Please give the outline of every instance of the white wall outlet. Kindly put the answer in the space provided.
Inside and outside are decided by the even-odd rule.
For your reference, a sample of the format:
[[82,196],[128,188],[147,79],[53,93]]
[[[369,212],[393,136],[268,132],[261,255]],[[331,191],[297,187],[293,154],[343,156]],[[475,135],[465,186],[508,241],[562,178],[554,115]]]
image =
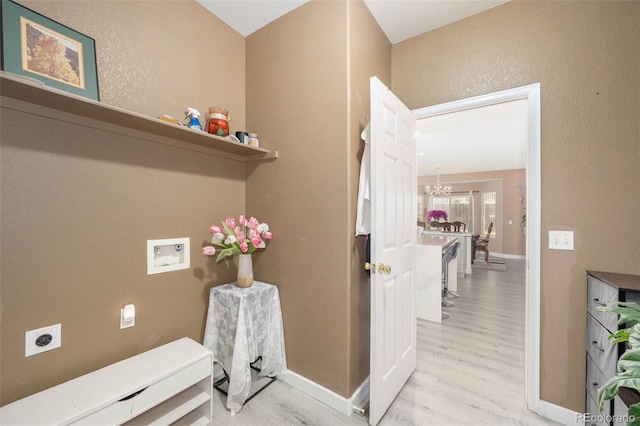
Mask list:
[[147,273],[148,275],[190,268],[190,238],[176,238],[172,239],[147,240]]
[[560,250],[574,250],[574,231],[549,231],[549,249]]
[[57,324],[50,326],[25,332],[25,357],[27,357],[47,351],[61,347],[61,324]]

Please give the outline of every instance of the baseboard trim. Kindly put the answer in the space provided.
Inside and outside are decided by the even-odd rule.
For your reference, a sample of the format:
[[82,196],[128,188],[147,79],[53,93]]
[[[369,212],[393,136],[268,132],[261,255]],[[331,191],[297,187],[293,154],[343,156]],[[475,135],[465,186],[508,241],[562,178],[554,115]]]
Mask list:
[[286,374],[279,375],[278,379],[301,391],[343,414],[349,416],[353,414],[354,410],[354,406],[358,408],[362,408],[368,399],[369,391],[369,377],[364,381],[349,399],[345,398],[326,388],[288,369]]
[[353,412],[354,408],[361,414],[363,414],[365,408],[368,404],[370,395],[370,387],[369,385],[370,381],[368,376],[354,393],[350,399],[351,412]]
[[[278,379],[314,398],[341,413],[350,416],[354,413],[354,406],[358,412],[364,408],[369,399],[369,378],[368,376],[350,398],[345,398],[326,388],[288,369],[286,374],[279,375]],[[585,425],[580,420],[581,413],[565,408],[543,400],[538,400],[537,409],[537,414],[550,420],[569,426],[574,426]]]
[[527,256],[521,255],[506,254],[500,253],[492,252],[491,251],[490,256],[493,256],[501,258],[512,259],[525,260]]
[[582,414],[574,411],[554,404],[543,400],[538,400],[537,413],[541,416],[567,426],[576,425],[584,425],[585,421],[580,421]]

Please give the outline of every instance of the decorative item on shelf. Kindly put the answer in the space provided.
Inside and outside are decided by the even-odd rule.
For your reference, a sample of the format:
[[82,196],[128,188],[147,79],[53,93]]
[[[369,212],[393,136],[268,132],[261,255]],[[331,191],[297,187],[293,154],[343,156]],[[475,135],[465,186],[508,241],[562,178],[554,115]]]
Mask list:
[[223,137],[229,136],[229,125],[228,123],[230,120],[227,109],[222,108],[218,107],[210,107],[208,111],[207,118],[207,129],[208,133]]
[[440,168],[438,166],[437,171],[437,181],[433,191],[428,184],[425,188],[425,194],[433,196],[449,196],[451,193],[451,186],[442,186],[440,182],[439,172]]
[[432,210],[427,213],[427,221],[429,222],[431,230],[439,228],[441,222],[448,220],[448,215],[446,211],[442,210]]
[[164,121],[180,126],[184,126],[182,123],[171,116],[169,115],[162,115],[158,117],[158,119]]
[[203,128],[199,120],[199,116],[201,115],[198,110],[194,109],[195,108],[188,107],[185,113],[187,121],[186,127],[201,131],[204,129]]
[[[257,250],[266,248],[266,240],[272,240],[272,234],[267,223],[261,223],[254,217],[247,219],[244,215],[240,215],[237,224],[234,218],[228,216],[225,221],[221,221],[222,226],[212,225],[209,230],[213,235],[211,241],[212,246],[208,246],[203,247],[203,255],[208,256],[212,256],[218,253],[216,261],[218,262],[228,256],[239,255],[237,282],[238,286],[243,288],[250,287],[253,282],[253,271],[251,254]],[[218,252],[215,247],[222,248]]]
[[255,147],[259,147],[260,143],[259,142],[258,135],[255,133],[248,133],[248,142],[249,146]]
[[91,38],[12,1],[3,0],[0,4],[0,15],[2,20],[1,31],[2,70],[8,72],[35,79],[50,87],[98,101],[99,97],[95,40]]
[[240,143],[247,144],[248,144],[249,140],[249,137],[247,132],[241,131],[237,131],[236,133],[236,137],[239,139]]

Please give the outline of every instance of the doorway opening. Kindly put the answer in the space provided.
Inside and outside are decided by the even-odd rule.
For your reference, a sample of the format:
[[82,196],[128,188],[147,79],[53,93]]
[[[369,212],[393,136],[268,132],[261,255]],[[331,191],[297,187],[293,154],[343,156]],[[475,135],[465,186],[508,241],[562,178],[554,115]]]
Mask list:
[[522,100],[526,102],[526,195],[526,220],[525,237],[526,241],[525,268],[526,285],[525,342],[525,396],[529,410],[537,413],[539,404],[540,338],[539,332],[540,324],[540,223],[541,209],[540,124],[540,83],[494,93],[418,109],[412,111],[418,120],[471,110],[484,107]]

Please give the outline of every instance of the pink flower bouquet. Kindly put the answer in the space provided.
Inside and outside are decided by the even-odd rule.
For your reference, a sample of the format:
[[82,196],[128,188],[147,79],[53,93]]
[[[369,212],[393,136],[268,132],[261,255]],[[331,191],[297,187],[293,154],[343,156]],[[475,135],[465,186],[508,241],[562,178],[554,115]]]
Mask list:
[[[254,217],[247,219],[244,215],[240,215],[237,224],[234,218],[228,216],[225,221],[221,221],[221,226],[212,225],[209,230],[213,235],[211,241],[212,246],[207,246],[203,247],[203,255],[212,256],[218,253],[216,261],[235,254],[251,254],[258,249],[262,249],[266,247],[266,240],[272,239],[272,234],[267,223],[261,223]],[[222,250],[216,250],[217,247]]]

